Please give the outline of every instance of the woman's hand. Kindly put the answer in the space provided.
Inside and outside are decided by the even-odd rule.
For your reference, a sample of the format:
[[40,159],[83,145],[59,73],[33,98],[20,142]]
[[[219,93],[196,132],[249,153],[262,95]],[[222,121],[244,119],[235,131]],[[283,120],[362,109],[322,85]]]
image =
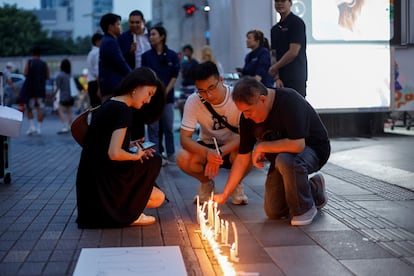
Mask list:
[[145,137],[143,137],[141,138],[130,142],[129,148],[133,147],[137,146],[135,147],[139,147],[139,145],[145,141]]
[[138,146],[138,150],[136,154],[140,157],[139,158],[138,160],[142,162],[140,163],[143,163],[144,159],[148,159],[154,156],[154,152],[156,152],[153,148],[145,149],[145,150]]

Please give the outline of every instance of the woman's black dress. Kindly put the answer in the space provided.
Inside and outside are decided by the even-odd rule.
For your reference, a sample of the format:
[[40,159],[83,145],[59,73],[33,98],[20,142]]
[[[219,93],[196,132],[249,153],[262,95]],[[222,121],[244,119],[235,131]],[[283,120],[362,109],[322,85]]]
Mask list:
[[[148,201],[153,187],[161,169],[161,158],[157,155],[147,160],[142,161],[113,161],[109,159],[108,153],[109,145],[113,131],[121,128],[130,127],[132,120],[132,109],[122,102],[112,100],[108,100],[94,113],[87,134],[84,147],[82,151],[76,179],[77,205],[78,214],[77,221],[79,228],[99,228],[122,227],[127,226],[137,219],[144,209]],[[124,150],[128,150],[130,140],[129,129],[128,129],[123,145]]]

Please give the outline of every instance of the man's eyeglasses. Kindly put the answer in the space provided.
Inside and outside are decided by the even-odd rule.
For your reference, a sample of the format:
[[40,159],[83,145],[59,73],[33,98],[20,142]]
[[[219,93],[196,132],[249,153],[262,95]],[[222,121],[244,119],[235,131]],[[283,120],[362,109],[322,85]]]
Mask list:
[[208,88],[204,90],[205,89],[199,89],[197,88],[198,93],[203,97],[208,96],[206,95],[211,95],[212,91],[216,89],[218,85],[220,80],[216,80],[218,81],[213,85],[209,86]]

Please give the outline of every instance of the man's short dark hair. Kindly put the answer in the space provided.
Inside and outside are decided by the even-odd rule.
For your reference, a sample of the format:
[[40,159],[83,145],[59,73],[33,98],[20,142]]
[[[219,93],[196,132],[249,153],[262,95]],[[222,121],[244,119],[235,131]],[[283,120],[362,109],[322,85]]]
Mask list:
[[219,77],[219,73],[216,64],[210,61],[206,61],[195,66],[192,72],[192,76],[194,81],[201,80],[205,80],[212,76],[213,76],[218,79]]
[[145,21],[145,19],[143,13],[139,10],[132,10],[134,11],[130,12],[129,17],[134,16],[140,16],[143,21]]
[[100,26],[103,32],[107,35],[108,31],[109,26],[114,24],[118,21],[121,21],[121,16],[112,13],[108,13],[104,15],[103,15],[100,21]]
[[38,46],[34,46],[32,49],[32,55],[35,56],[40,56],[41,54],[41,48]]
[[103,35],[100,33],[96,33],[92,36],[91,41],[91,43],[96,46],[96,43],[102,39]]
[[251,76],[244,76],[236,82],[233,88],[232,96],[233,102],[241,102],[250,105],[254,103],[255,99],[261,95],[267,96],[268,92],[267,88],[259,81],[255,78]]
[[182,48],[182,51],[189,50],[193,53],[193,48],[190,44],[186,44],[188,45],[184,45]]

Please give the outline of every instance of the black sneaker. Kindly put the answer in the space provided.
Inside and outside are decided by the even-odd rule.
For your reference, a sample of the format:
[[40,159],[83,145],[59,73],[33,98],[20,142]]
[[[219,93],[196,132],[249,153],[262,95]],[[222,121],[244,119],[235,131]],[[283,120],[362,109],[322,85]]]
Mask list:
[[328,200],[328,198],[325,187],[325,182],[324,178],[322,174],[318,173],[311,177],[310,180],[312,187],[312,195],[313,193],[316,208],[319,209],[323,208],[326,204]]

